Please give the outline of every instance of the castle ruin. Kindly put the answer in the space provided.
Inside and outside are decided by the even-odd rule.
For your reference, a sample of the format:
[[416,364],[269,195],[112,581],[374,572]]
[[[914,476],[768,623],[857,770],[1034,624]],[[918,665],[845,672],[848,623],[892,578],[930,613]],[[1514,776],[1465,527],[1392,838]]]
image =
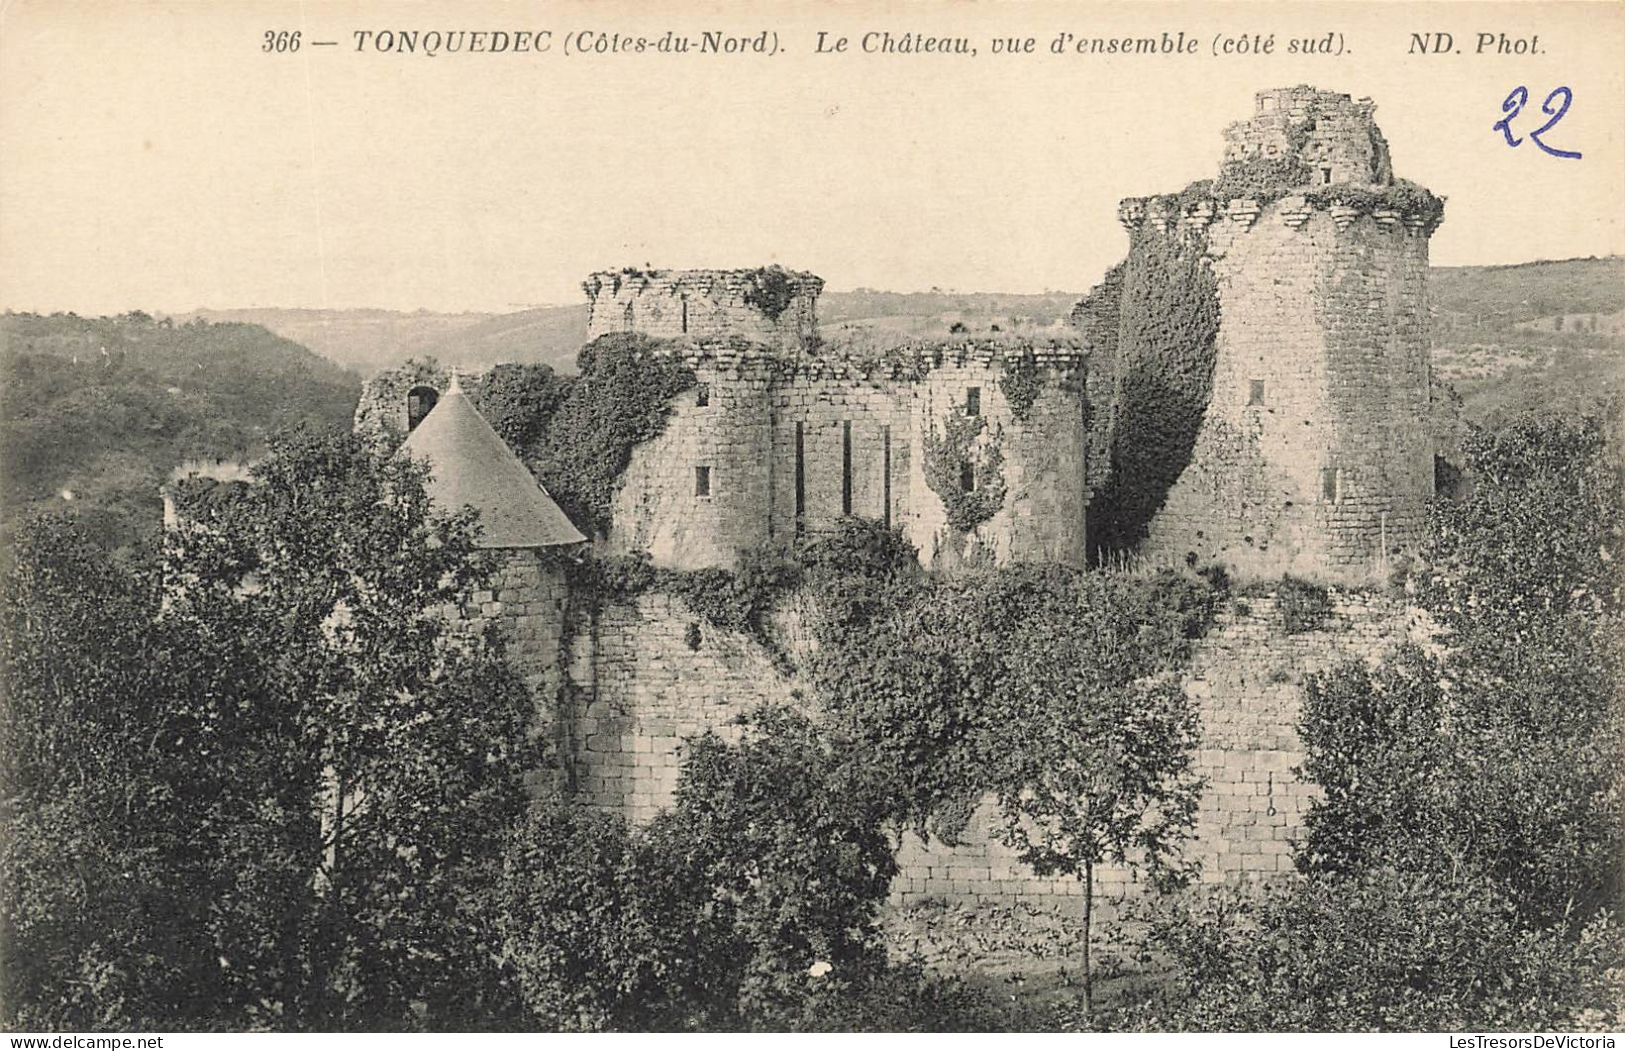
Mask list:
[[[611,531],[591,544],[600,553],[647,552],[655,564],[679,570],[734,565],[741,552],[819,532],[854,514],[901,529],[929,566],[949,571],[964,559],[1087,564],[1086,512],[1105,466],[1091,450],[1109,443],[1127,408],[1102,404],[1138,364],[1127,352],[1106,361],[1081,337],[949,338],[863,358],[829,352],[816,330],[817,277],[776,268],[748,271],[604,271],[588,278],[589,339],[623,332],[657,337],[693,369],[698,383],[674,398],[665,431],[634,449],[613,502]],[[1156,498],[1137,550],[1153,557],[1275,575],[1287,570],[1330,578],[1367,574],[1420,539],[1433,482],[1426,299],[1427,245],[1443,209],[1427,191],[1396,181],[1370,102],[1301,87],[1258,93],[1254,116],[1229,127],[1219,178],[1176,193],[1121,202],[1130,256],[1166,250],[1195,260],[1218,298],[1206,403],[1188,421],[1188,460]],[[563,748],[566,787],[581,800],[642,820],[660,810],[675,789],[683,738],[712,728],[727,735],[734,718],[764,702],[792,703],[804,687],[750,636],[710,629],[696,642],[693,613],[677,597],[653,593],[600,609],[572,600],[560,559],[587,546],[573,525],[554,523],[480,600],[482,614],[500,620],[532,685]],[[1271,628],[1271,599],[1221,614],[1185,679],[1205,723],[1199,769],[1209,780],[1196,847],[1210,881],[1286,872],[1312,786],[1295,780],[1297,683],[1347,658],[1374,660],[1408,633],[1402,602],[1343,593],[1324,627],[1285,638]],[[444,370],[378,376],[358,407],[358,428],[407,434],[406,449],[432,459],[436,501],[509,515],[514,501],[491,484],[453,492],[445,471],[507,479],[530,506],[547,481],[515,475],[505,449]],[[996,902],[1075,898],[1075,883],[1037,879],[973,824],[959,847],[905,843],[894,897]],[[793,657],[798,643],[793,609],[774,619]],[[1130,280],[1114,310],[1144,309]],[[1102,886],[1128,891],[1128,876],[1106,874]]]

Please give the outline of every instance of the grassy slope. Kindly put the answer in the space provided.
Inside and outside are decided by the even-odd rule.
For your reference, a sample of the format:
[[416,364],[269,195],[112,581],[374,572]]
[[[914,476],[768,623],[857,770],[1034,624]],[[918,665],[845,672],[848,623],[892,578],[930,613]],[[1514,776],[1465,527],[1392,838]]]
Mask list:
[[1573,413],[1625,389],[1625,257],[1605,257],[1493,267],[1434,268],[1429,279],[1434,309],[1434,371],[1461,393],[1465,415],[1484,421],[1536,408]]
[[261,327],[237,323],[172,325],[140,315],[96,319],[7,313],[0,317],[0,532],[7,535],[24,516],[37,511],[75,509],[90,528],[109,544],[126,544],[161,520],[158,487],[182,460],[251,457],[272,429],[292,424],[349,426],[359,391],[360,377]]

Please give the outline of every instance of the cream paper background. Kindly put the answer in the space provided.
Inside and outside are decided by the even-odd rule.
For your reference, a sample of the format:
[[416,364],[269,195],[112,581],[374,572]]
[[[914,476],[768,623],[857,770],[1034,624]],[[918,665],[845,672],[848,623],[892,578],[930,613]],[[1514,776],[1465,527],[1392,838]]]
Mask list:
[[[607,266],[740,267],[776,262],[821,273],[833,289],[1085,290],[1122,253],[1126,238],[1114,216],[1118,198],[1173,190],[1216,173],[1224,125],[1251,115],[1254,90],[1303,82],[1374,99],[1399,173],[1449,198],[1446,221],[1432,242],[1436,265],[1512,262],[1625,252],[1625,7],[1618,3],[1086,4],[959,2],[807,4],[63,3],[23,0],[0,7],[0,308],[91,313],[259,306],[501,310],[578,301],[584,274]],[[657,36],[665,32],[778,33],[780,55],[562,55],[562,35],[582,31]],[[544,54],[357,54],[356,30],[552,30],[555,50]],[[1519,133],[1539,125],[1538,103],[1557,84],[1573,89],[1574,105],[1545,141],[1584,154],[1577,162],[1507,145],[1492,128],[1508,90],[1521,83],[1532,93]],[[1049,54],[1053,36],[1157,35],[1165,30],[1199,39],[1197,56]],[[970,36],[978,56],[866,55],[857,50],[865,31]],[[1215,32],[1276,34],[1276,54],[1216,58],[1207,52]],[[1539,55],[1472,54],[1478,31],[1539,38]],[[1342,57],[1286,55],[1287,39],[1343,33]],[[1408,55],[1411,33],[1452,32],[1461,55]],[[266,30],[300,30],[304,46],[294,55],[261,52]],[[992,55],[992,36],[1035,36],[1034,55]],[[854,38],[846,55],[813,54],[818,31]]]

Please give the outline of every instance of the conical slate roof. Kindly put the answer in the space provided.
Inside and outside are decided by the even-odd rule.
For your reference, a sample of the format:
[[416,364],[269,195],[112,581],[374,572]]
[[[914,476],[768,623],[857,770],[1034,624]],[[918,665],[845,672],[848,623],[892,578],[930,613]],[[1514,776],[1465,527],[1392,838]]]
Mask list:
[[491,548],[523,548],[574,544],[586,539],[466,397],[456,381],[405,440],[401,453],[428,462],[431,474],[424,485],[432,503],[447,510],[470,506],[478,510],[483,531],[480,546]]

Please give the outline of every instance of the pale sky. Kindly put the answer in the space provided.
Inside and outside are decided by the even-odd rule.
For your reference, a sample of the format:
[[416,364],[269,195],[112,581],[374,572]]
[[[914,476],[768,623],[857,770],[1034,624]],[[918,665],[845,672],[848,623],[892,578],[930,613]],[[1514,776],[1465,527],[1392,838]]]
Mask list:
[[[1217,171],[1223,126],[1251,114],[1253,91],[1304,82],[1373,99],[1399,173],[1449,198],[1445,223],[1432,240],[1435,264],[1486,264],[1625,252],[1625,4],[1207,6],[952,3],[808,5],[680,4],[658,14],[626,5],[374,3],[70,4],[27,1],[0,5],[0,308],[91,313],[261,306],[495,310],[580,301],[579,281],[591,270],[626,265],[748,267],[774,262],[822,274],[832,289],[1083,290],[1123,253],[1127,240],[1115,217],[1119,197],[1170,191]],[[667,30],[778,31],[780,55],[563,55],[564,37],[583,30],[660,36]],[[551,30],[553,51],[542,55],[356,53],[355,30]],[[1583,158],[1551,158],[1528,141],[1514,150],[1492,129],[1508,91],[1522,83],[1532,94],[1520,135],[1547,120],[1537,109],[1553,86],[1572,88],[1573,106],[1544,139]],[[1164,29],[1200,40],[1201,54],[1172,56],[1049,55],[1054,36],[1159,35]],[[977,57],[861,54],[865,31],[971,36]],[[1208,51],[1218,31],[1276,33],[1276,54],[1214,58]],[[1472,54],[1479,31],[1538,38],[1539,55]],[[1289,39],[1343,33],[1343,56],[1286,55]],[[1451,32],[1463,54],[1407,55],[1411,33]],[[302,30],[298,54],[261,53],[265,30]],[[1037,55],[991,55],[991,36],[1036,36]],[[814,55],[817,31],[852,37],[848,54]]]

